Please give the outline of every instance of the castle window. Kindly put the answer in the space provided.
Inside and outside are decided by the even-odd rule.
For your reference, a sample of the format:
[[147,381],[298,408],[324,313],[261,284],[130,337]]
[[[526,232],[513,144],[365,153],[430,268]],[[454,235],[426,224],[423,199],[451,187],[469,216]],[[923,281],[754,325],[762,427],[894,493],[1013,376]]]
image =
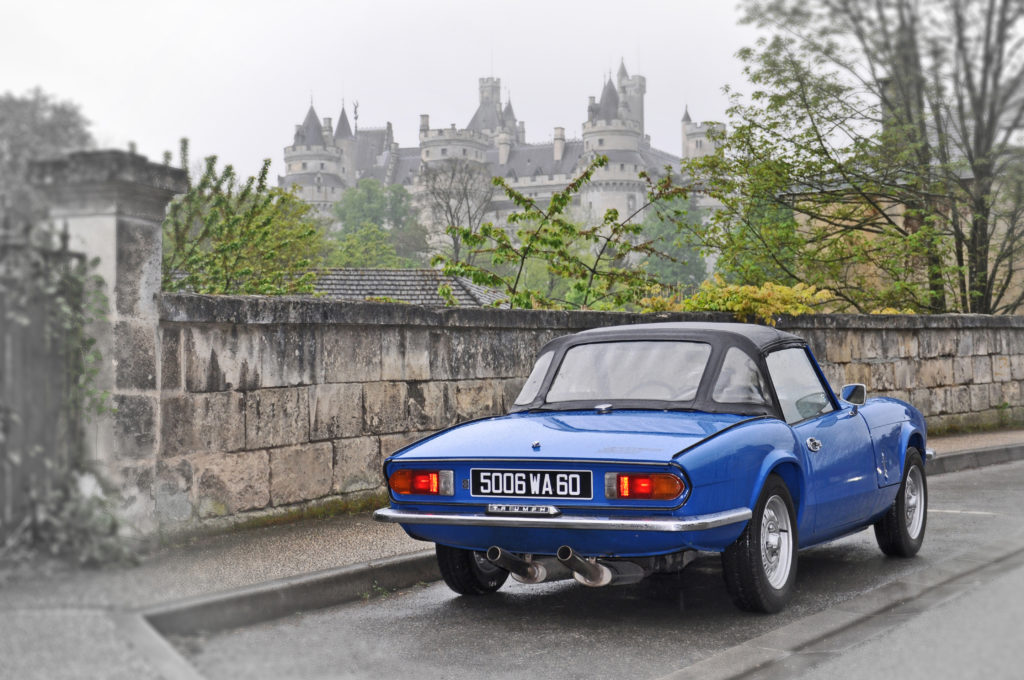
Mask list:
[[303,170],[307,169],[307,164],[306,162],[302,162],[302,168]]
[[620,171],[624,171],[625,167],[625,165],[624,163],[620,163]]
[[599,138],[598,141],[598,146],[603,146],[604,144],[604,140],[603,138]]
[[443,156],[447,156],[448,149],[446,148],[442,148],[441,151],[441,155]]
[[462,155],[465,156],[467,155],[467,149],[463,148],[462,151]]
[[636,196],[631,194],[627,198],[627,210],[632,213],[636,208]]
[[699,139],[697,141],[696,139],[695,145],[697,149],[701,149],[702,147],[702,141],[704,140]]
[[325,168],[325,163],[323,162],[320,163],[320,168],[321,170]]
[[428,149],[429,150],[425,150],[425,157],[429,157],[430,155],[430,150]]

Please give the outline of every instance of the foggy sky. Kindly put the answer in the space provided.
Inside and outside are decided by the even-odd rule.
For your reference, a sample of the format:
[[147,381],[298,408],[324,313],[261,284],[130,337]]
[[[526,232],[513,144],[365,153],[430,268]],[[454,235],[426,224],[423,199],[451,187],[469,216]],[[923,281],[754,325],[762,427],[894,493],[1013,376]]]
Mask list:
[[273,159],[273,177],[282,170],[282,152],[313,100],[320,117],[337,118],[344,99],[352,121],[354,101],[359,101],[359,127],[379,127],[390,121],[401,146],[416,146],[420,113],[430,114],[431,127],[466,126],[477,106],[479,76],[501,77],[503,101],[510,97],[518,119],[525,121],[528,143],[550,141],[554,126],[565,127],[568,138],[579,137],[589,95],[599,96],[605,77],[616,72],[622,57],[630,73],[647,76],[646,125],[655,147],[680,154],[680,120],[686,105],[695,121],[723,119],[727,101],[720,88],[727,83],[745,90],[736,50],[755,41],[755,30],[738,24],[734,0],[533,1],[295,0],[289,3],[258,0],[94,1],[0,0],[0,92],[23,94],[34,86],[80,105],[101,148],[125,148],[133,140],[139,151],[157,162],[165,150],[177,151],[179,137],[191,138],[194,159],[214,153],[246,174],[254,173],[265,156]]

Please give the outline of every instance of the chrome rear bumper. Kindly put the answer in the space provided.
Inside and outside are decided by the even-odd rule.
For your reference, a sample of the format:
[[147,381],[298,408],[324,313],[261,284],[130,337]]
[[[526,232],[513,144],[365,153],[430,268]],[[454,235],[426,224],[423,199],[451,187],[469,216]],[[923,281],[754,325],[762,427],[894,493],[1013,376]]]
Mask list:
[[469,515],[416,512],[385,508],[374,511],[373,518],[378,521],[411,524],[532,528],[632,531],[681,532],[706,530],[746,521],[752,517],[752,511],[747,508],[738,508],[717,513],[678,519],[644,518],[631,519],[627,518],[572,516],[545,517],[474,514]]

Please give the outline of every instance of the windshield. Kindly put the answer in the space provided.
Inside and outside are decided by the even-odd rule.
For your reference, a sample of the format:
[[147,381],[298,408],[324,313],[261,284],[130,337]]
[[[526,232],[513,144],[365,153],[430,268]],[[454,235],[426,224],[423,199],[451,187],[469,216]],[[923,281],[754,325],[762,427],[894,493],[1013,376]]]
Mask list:
[[600,343],[573,346],[568,350],[546,395],[545,402],[590,401],[596,403],[618,400],[691,401],[695,399],[699,385],[711,353],[711,346],[705,343],[674,341],[637,341]]

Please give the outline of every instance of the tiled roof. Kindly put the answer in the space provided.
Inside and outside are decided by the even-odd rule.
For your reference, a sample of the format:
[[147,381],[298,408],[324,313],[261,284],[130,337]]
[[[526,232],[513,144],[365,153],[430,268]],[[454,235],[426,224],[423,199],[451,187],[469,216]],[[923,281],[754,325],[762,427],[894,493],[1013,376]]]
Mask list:
[[339,117],[337,127],[334,135],[336,140],[341,140],[351,138],[353,135],[351,127],[349,123],[345,108],[343,107]]
[[361,301],[380,299],[391,300],[432,307],[445,306],[445,301],[437,292],[440,285],[445,284],[450,286],[458,306],[463,307],[490,306],[504,298],[498,291],[479,286],[462,277],[450,277],[432,269],[329,269],[322,272],[315,285],[316,291],[336,300]]

